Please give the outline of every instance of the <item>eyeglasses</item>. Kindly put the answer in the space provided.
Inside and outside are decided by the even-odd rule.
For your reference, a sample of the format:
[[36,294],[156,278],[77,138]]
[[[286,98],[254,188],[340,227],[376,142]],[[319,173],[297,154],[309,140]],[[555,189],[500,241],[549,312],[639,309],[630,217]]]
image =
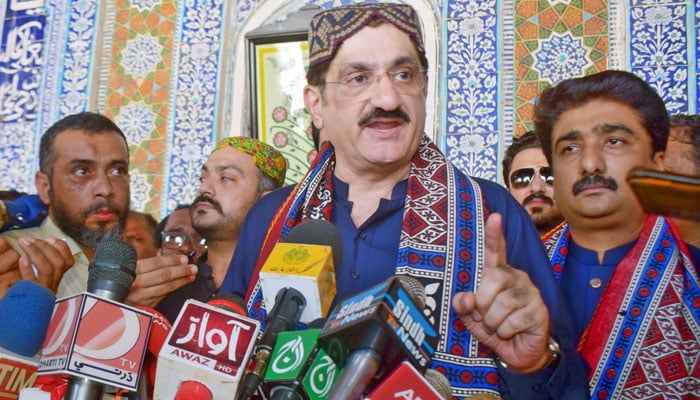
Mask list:
[[162,243],[162,247],[174,250],[182,251],[190,257],[199,252],[204,252],[206,249],[206,239],[196,236],[174,231],[161,231]]
[[414,65],[406,65],[393,68],[386,72],[364,71],[358,71],[350,73],[342,77],[337,81],[326,81],[326,84],[338,84],[343,95],[347,97],[360,97],[369,93],[369,89],[385,75],[389,78],[398,94],[403,95],[415,95],[420,93],[424,90],[426,81],[426,70],[420,68]]
[[532,167],[519,169],[511,173],[510,178],[510,182],[511,188],[521,189],[529,186],[535,178],[535,174],[538,174],[543,184],[552,187],[554,178],[553,177],[552,168],[548,166],[541,166],[539,167]]

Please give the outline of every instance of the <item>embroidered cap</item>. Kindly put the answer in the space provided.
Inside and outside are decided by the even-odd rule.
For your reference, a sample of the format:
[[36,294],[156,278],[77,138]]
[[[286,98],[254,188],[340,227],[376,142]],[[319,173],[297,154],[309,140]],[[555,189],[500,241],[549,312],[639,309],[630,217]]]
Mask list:
[[337,7],[322,11],[315,15],[312,19],[309,31],[309,67],[331,60],[342,43],[375,19],[381,19],[391,24],[408,35],[421,55],[425,53],[419,19],[415,11],[411,6],[403,4],[381,3],[362,3]]
[[219,142],[211,153],[228,146],[252,156],[258,168],[272,179],[279,188],[283,185],[286,173],[287,163],[283,155],[269,145],[256,139],[247,137],[228,137]]

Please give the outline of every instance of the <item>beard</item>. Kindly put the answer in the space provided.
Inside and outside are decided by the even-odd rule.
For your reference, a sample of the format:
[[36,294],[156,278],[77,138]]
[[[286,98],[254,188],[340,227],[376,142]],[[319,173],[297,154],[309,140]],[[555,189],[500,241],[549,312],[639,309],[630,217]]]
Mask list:
[[559,225],[565,219],[555,209],[551,208],[542,208],[538,207],[532,209],[531,217],[540,235],[542,235],[550,231]]
[[[75,241],[94,251],[102,240],[107,239],[120,239],[124,224],[125,225],[127,213],[121,210],[114,204],[106,200],[101,200],[91,205],[88,209],[81,211],[77,218],[68,214],[55,197],[52,191],[49,194],[53,210],[54,223],[65,233]],[[86,220],[89,214],[102,208],[107,208],[115,212],[119,217],[116,224],[98,223],[97,227],[91,228],[86,226]]]
[[[217,200],[204,194],[197,197],[192,204],[192,209],[195,210],[192,215],[192,226],[199,234],[209,242],[226,241],[234,240],[239,237],[241,226],[245,215],[241,216],[236,213],[233,215],[225,215],[221,205]],[[216,219],[207,218],[207,214],[211,214],[211,211],[208,213],[196,211],[196,205],[203,202],[209,203],[213,208],[217,215]]]
[[[533,193],[525,198],[523,201],[523,205],[527,210],[540,235],[542,235],[548,232],[560,224],[564,219],[563,217],[554,206],[554,200],[542,193]],[[548,206],[536,207],[528,207],[528,204],[535,199],[539,199]]]

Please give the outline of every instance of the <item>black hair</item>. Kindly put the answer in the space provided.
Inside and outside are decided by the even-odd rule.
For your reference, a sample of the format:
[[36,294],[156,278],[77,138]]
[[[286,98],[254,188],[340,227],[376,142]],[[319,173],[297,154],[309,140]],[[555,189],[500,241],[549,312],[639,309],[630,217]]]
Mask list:
[[568,110],[585,104],[594,99],[606,99],[622,103],[636,110],[639,114],[642,124],[652,139],[652,150],[650,157],[656,152],[664,151],[669,132],[669,117],[663,101],[656,91],[643,80],[630,72],[611,70],[591,75],[562,81],[555,86],[544,90],[539,97],[539,101],[535,108],[535,130],[548,161],[552,164],[552,130],[561,115]]
[[123,132],[115,123],[105,116],[97,113],[89,112],[83,112],[67,116],[55,123],[45,131],[40,141],[39,160],[40,171],[48,176],[52,176],[52,170],[56,155],[53,150],[53,145],[57,136],[61,133],[68,130],[76,130],[90,135],[108,132],[115,132],[119,134],[128,148],[127,140]]
[[516,155],[520,153],[521,151],[532,148],[537,148],[542,149],[541,143],[533,131],[529,131],[522,135],[514,138],[512,143],[506,151],[502,164],[502,169],[503,177],[506,187],[510,188],[509,178],[511,170],[512,163]]

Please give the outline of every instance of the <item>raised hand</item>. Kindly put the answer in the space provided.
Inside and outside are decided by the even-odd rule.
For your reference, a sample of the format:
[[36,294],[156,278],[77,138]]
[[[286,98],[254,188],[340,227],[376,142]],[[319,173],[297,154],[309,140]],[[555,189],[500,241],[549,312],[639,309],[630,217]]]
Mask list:
[[460,292],[453,298],[453,306],[455,311],[473,336],[483,344],[492,349],[511,371],[522,373],[534,372],[548,364],[550,356],[547,346],[549,334],[549,312],[538,290],[525,272],[507,265],[506,243],[501,230],[502,218],[500,214],[492,214],[487,218],[485,230],[485,261],[482,271],[481,282],[475,292]]

